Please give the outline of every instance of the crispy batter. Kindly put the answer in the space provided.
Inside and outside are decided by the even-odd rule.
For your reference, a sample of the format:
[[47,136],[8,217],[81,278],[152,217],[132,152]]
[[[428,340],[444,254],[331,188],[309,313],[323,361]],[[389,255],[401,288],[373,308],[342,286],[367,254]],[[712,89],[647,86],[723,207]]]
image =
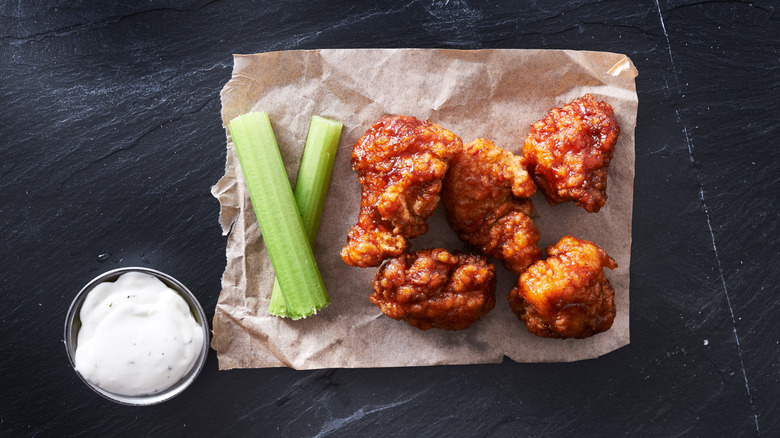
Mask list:
[[495,306],[495,269],[484,256],[458,253],[452,254],[443,249],[426,249],[400,255],[386,262],[379,270],[374,281],[374,292],[369,299],[379,307],[384,314],[396,320],[404,319],[413,326],[423,330],[434,328],[450,330],[460,330],[465,329],[490,311]]
[[357,173],[362,186],[361,208],[357,224],[349,231],[347,244],[341,251],[342,258],[350,265],[362,267],[379,266],[383,260],[403,253],[408,247],[407,239],[423,234],[429,229],[426,221],[438,204],[442,183],[450,158],[461,150],[462,142],[455,134],[437,125],[404,116],[388,116],[375,123],[355,145],[352,154],[352,166]]
[[589,93],[560,108],[554,108],[541,120],[531,126],[531,130],[524,143],[523,154],[528,161],[528,168],[536,183],[543,192],[548,202],[552,205],[567,201],[572,201],[589,212],[598,212],[607,200],[607,170],[613,154],[613,147],[620,132],[620,128],[613,116],[613,108],[604,102],[597,102]]
[[530,217],[534,205],[528,198],[535,193],[536,188],[525,168],[524,160],[484,139],[478,139],[465,145],[462,152],[453,158],[446,176],[442,196],[448,222],[459,237],[484,254],[500,259],[508,270],[520,275],[528,266],[540,259],[541,252],[537,245],[539,234]]
[[541,337],[562,338],[584,338],[607,330],[611,327],[615,317],[614,290],[604,276],[603,267],[614,269],[617,265],[614,260],[592,242],[577,239],[567,235],[556,244],[547,248],[548,259],[536,263],[520,276],[518,283],[511,291],[507,298],[511,308],[518,318],[524,321],[529,332]]

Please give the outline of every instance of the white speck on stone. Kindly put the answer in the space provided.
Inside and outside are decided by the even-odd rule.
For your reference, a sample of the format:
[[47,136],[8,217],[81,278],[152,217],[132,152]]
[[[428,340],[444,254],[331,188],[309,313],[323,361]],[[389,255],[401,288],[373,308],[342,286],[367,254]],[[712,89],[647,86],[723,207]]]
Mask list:
[[703,345],[706,346],[709,344],[709,341],[706,339],[703,340]]

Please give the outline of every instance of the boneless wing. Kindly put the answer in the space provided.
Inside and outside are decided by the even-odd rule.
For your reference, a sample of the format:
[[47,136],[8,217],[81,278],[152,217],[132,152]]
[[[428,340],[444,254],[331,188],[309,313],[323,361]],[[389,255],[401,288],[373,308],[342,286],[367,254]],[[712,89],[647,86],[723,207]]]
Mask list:
[[451,132],[437,125],[406,116],[388,116],[375,123],[355,144],[352,154],[352,164],[362,186],[361,195],[361,206],[357,224],[349,231],[347,244],[341,251],[342,258],[348,264],[360,267],[379,266],[384,259],[396,256],[406,251],[408,244],[407,239],[423,234],[429,229],[426,221],[438,204],[442,183],[450,158],[462,149],[461,139]]
[[442,195],[448,223],[460,238],[484,254],[497,258],[513,273],[519,274],[540,258],[541,252],[537,245],[539,233],[529,216],[533,209],[533,204],[529,197],[535,193],[536,188],[525,167],[524,160],[484,139],[478,139],[463,146],[462,152],[453,157],[444,184]]
[[434,328],[450,330],[459,330],[467,328],[491,310],[495,304],[495,269],[484,256],[458,253],[452,254],[443,249],[426,249],[403,254],[387,261],[379,270],[374,281],[374,291],[370,299],[385,315],[397,320],[405,320],[413,326],[423,330]]
[[549,203],[553,205],[567,201],[572,201],[589,212],[598,212],[607,200],[607,170],[613,155],[613,148],[620,132],[619,126],[613,116],[613,109],[607,103],[596,101],[589,93],[559,108],[552,108],[543,119],[533,124],[523,146],[523,154],[528,162],[528,169]]
[[594,243],[567,235],[557,243],[547,248],[548,258],[533,265],[521,275],[516,286],[512,290],[507,298],[511,308],[518,318],[525,322],[529,332],[541,337],[564,338],[584,338],[607,330],[612,326],[616,312],[614,300],[614,290],[604,275],[603,268],[613,269],[617,267],[616,262]]

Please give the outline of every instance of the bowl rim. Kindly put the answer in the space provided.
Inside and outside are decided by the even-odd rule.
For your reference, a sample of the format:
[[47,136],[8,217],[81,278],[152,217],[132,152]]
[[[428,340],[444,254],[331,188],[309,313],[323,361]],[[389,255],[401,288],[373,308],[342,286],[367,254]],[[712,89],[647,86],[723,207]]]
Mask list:
[[[130,406],[146,406],[161,403],[170,399],[184,391],[195,379],[204,367],[208,354],[210,338],[208,321],[201,305],[192,292],[182,283],[173,277],[163,272],[150,268],[133,266],[114,269],[100,274],[87,283],[78,293],[70,304],[66,317],[64,327],[64,342],[67,355],[71,366],[81,380],[91,389],[104,398],[117,403]],[[201,327],[203,334],[203,342],[199,355],[188,372],[178,381],[172,385],[156,393],[151,394],[134,396],[119,394],[106,390],[90,382],[75,369],[75,351],[77,347],[77,339],[81,324],[79,314],[84,301],[89,293],[99,284],[116,280],[119,276],[129,272],[139,272],[151,275],[157,278],[181,296],[187,303],[191,313]]]

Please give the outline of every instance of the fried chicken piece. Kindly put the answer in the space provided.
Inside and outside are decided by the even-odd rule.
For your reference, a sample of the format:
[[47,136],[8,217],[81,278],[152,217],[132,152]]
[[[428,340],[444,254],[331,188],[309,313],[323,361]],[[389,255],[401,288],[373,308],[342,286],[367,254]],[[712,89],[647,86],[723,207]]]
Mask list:
[[477,139],[463,146],[463,151],[452,159],[445,179],[442,197],[449,225],[460,238],[481,252],[500,260],[506,268],[516,274],[520,274],[529,266],[541,258],[541,251],[537,245],[539,233],[529,216],[533,209],[533,203],[528,198],[535,193],[536,188],[526,169],[524,160],[484,139]]
[[369,298],[386,315],[395,320],[405,319],[411,325],[423,330],[434,328],[450,330],[461,330],[467,328],[494,307],[496,282],[494,266],[483,256],[459,253],[452,254],[443,249],[426,249],[404,254],[390,260],[382,265],[374,280],[374,292]]
[[518,283],[511,291],[507,298],[511,308],[518,318],[525,322],[528,331],[540,337],[563,338],[584,338],[608,330],[612,325],[615,317],[614,290],[603,274],[603,266],[612,269],[617,267],[616,262],[597,246],[591,242],[566,236],[557,243],[547,248],[548,259],[536,263],[520,276]]
[[551,205],[567,201],[572,201],[589,212],[598,212],[607,200],[607,171],[620,130],[618,124],[614,118],[612,107],[604,102],[597,102],[589,93],[559,108],[554,108],[541,120],[533,124],[523,146],[523,155],[527,159],[529,171]]
[[459,137],[442,127],[407,116],[387,116],[376,123],[356,142],[352,154],[352,166],[357,173],[362,186],[361,197],[361,207],[357,224],[349,231],[347,244],[341,251],[342,260],[351,265],[360,267],[379,266],[383,260],[403,253],[408,247],[407,239],[423,234],[429,229],[426,220],[432,214],[439,202],[442,183],[450,158],[461,150],[462,143]]

